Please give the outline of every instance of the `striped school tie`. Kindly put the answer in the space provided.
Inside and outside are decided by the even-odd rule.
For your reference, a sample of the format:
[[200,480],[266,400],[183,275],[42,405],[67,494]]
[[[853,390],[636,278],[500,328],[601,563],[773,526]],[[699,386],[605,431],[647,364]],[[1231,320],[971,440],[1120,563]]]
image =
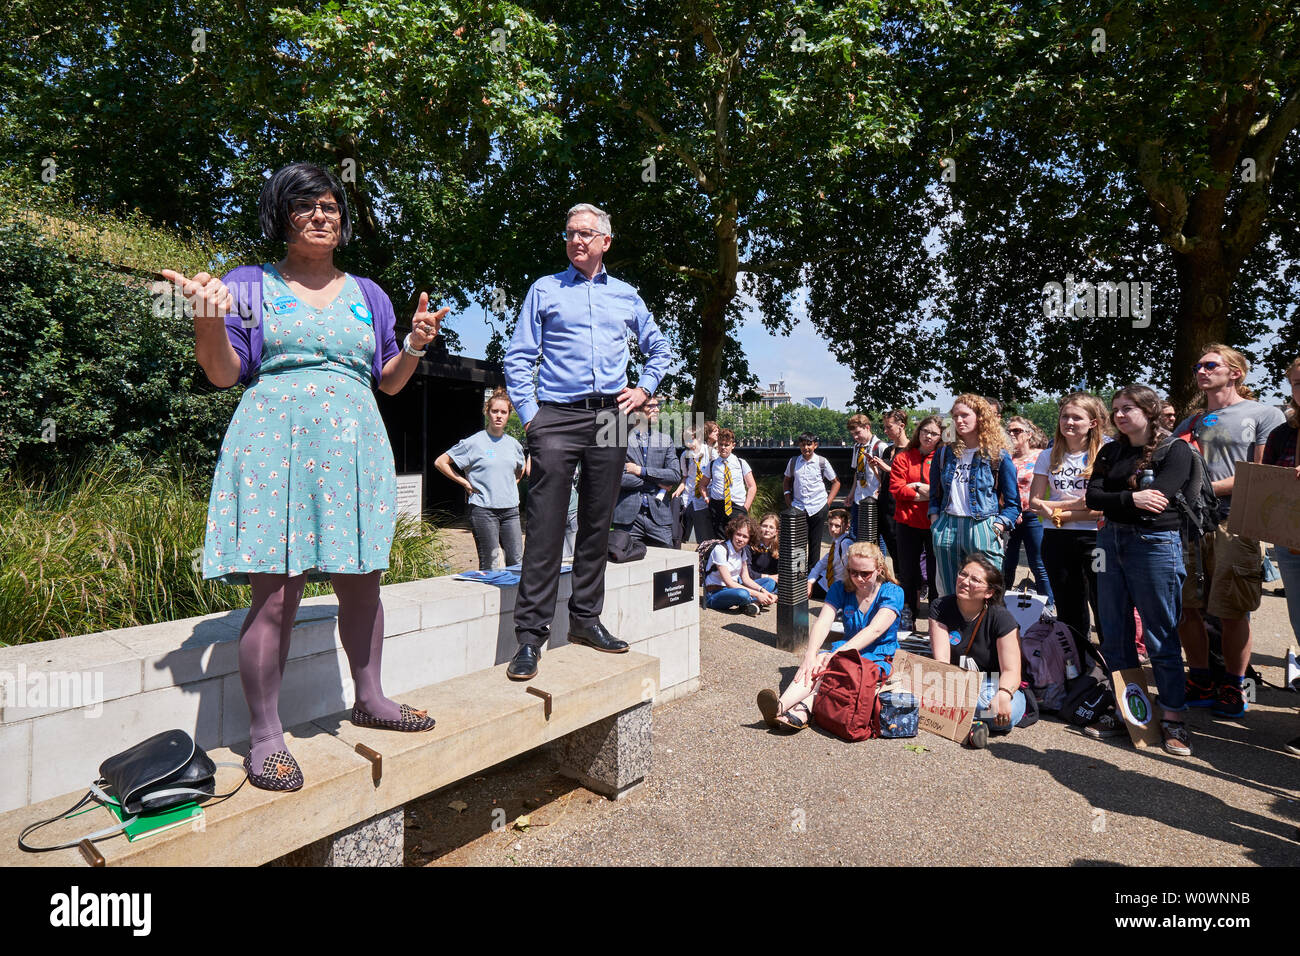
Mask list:
[[697,456],[695,463],[695,468],[696,472],[695,481],[695,498],[706,498],[705,486],[701,462]]
[[866,446],[859,446],[857,460],[855,466],[855,471],[857,472],[859,485],[865,487],[866,481],[865,462]]
[[732,514],[731,478],[729,463],[724,462],[724,515],[729,516]]

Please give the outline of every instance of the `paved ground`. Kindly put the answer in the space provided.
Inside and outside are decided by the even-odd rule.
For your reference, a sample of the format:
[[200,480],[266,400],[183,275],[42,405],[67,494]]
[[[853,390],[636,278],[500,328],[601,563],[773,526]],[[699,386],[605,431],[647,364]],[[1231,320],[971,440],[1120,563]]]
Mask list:
[[[655,710],[653,773],[642,790],[614,804],[557,775],[546,753],[527,754],[407,808],[409,865],[800,864],[1295,865],[1300,862],[1300,761],[1277,748],[1300,732],[1300,694],[1264,687],[1250,713],[1238,720],[1220,721],[1199,710],[1190,716],[1195,756],[1186,760],[1134,749],[1125,738],[1098,743],[1048,719],[974,752],[924,732],[917,739],[845,743],[812,729],[789,738],[766,730],[753,703],[758,689],[787,682],[798,659],[774,647],[775,613],[753,618],[701,612],[701,689]],[[1289,636],[1284,599],[1267,592],[1256,620],[1255,664],[1271,684],[1279,685]]]

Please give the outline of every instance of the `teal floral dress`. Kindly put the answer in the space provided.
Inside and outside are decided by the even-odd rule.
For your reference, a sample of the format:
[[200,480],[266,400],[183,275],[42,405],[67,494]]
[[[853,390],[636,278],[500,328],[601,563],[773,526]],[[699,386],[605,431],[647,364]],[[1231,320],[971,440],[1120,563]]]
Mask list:
[[210,495],[203,565],[205,578],[246,585],[248,573],[306,574],[315,581],[331,573],[361,574],[387,568],[395,524],[396,482],[393,453],[372,392],[372,361],[376,344],[373,323],[357,281],[349,275],[339,296],[323,310],[308,305],[293,294],[273,266],[263,266],[263,352],[259,377],[244,393],[223,440]]

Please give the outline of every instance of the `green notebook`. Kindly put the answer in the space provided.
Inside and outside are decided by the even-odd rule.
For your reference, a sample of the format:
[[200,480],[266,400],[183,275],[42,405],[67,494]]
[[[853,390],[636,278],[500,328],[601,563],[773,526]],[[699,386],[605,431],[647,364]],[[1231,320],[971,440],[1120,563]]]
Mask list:
[[[188,824],[195,824],[202,828],[203,808],[196,802],[190,801],[164,811],[150,814],[142,814],[134,818],[124,829],[127,839],[131,842]],[[105,805],[117,821],[121,822],[126,816],[118,805],[110,803]]]

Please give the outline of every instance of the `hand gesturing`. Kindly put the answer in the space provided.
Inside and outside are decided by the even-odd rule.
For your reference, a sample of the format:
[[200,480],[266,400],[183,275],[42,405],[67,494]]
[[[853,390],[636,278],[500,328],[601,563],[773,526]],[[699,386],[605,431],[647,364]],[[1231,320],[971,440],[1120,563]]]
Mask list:
[[438,335],[442,319],[450,312],[449,307],[444,307],[433,313],[428,312],[429,295],[422,291],[417,308],[412,320],[411,343],[415,349],[422,350]]
[[162,270],[161,275],[180,289],[194,318],[222,320],[233,306],[233,295],[220,279],[202,271],[192,278],[171,270]]

